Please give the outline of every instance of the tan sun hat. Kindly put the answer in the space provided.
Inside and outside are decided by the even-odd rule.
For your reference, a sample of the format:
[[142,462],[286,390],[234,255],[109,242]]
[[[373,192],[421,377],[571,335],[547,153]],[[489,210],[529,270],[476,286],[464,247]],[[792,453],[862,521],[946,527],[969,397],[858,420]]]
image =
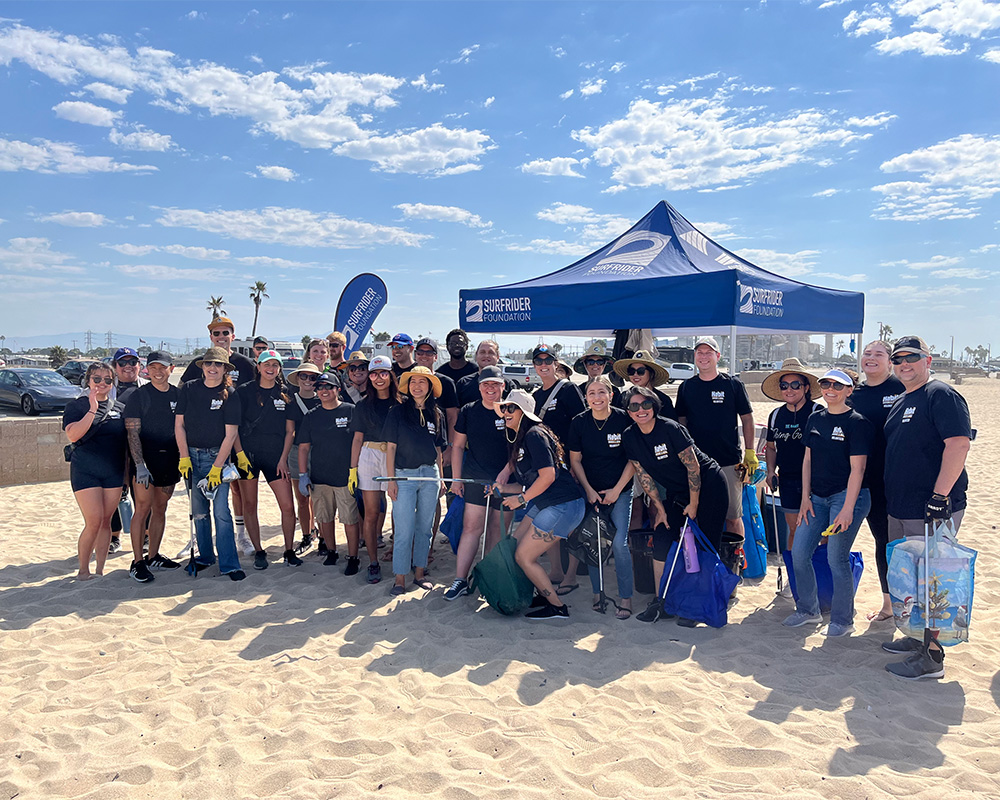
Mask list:
[[501,407],[508,404],[515,404],[523,413],[528,418],[536,422],[541,422],[541,418],[534,413],[535,402],[531,395],[522,389],[513,389],[507,397],[494,403],[494,408],[499,416]]
[[588,374],[583,361],[589,357],[597,357],[605,360],[603,375],[611,372],[614,362],[612,356],[608,354],[607,349],[604,345],[594,342],[581,357],[576,360],[573,368],[576,373],[584,375]]
[[200,368],[206,362],[223,364],[227,368],[232,369],[234,365],[229,360],[229,355],[223,348],[213,347],[206,350],[205,354],[200,359],[195,362],[196,366]]
[[299,386],[299,382],[298,375],[302,373],[310,373],[318,375],[323,373],[318,366],[311,362],[303,362],[301,365],[288,374],[287,378],[290,383],[295,386]]
[[413,377],[421,377],[427,379],[431,386],[435,398],[440,398],[442,391],[442,384],[440,378],[428,368],[423,366],[415,366],[401,375],[399,381],[399,392],[408,393],[409,380]]
[[640,350],[635,352],[632,358],[618,360],[614,363],[613,371],[622,378],[628,380],[627,369],[631,366],[638,365],[648,367],[653,373],[653,385],[657,386],[668,382],[669,378],[669,374],[666,369],[654,361],[652,357],[647,351]]
[[782,376],[792,374],[799,375],[807,379],[810,391],[809,397],[814,400],[818,398],[821,393],[816,376],[809,372],[799,359],[793,357],[784,360],[780,368],[769,374],[761,383],[761,392],[769,398],[780,402],[784,402],[779,385]]
[[370,363],[368,358],[361,349],[352,352],[346,362],[348,365],[357,364],[363,364],[367,366]]

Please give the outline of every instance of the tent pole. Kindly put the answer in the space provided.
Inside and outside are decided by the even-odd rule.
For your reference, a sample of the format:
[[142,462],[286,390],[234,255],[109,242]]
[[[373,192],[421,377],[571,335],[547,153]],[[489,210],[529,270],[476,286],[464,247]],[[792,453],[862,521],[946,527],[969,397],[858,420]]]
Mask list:
[[729,357],[730,363],[730,374],[735,376],[740,374],[739,365],[737,361],[737,348],[736,343],[737,327],[734,325],[730,327],[730,345],[729,349],[730,353]]
[[856,370],[859,376],[863,376],[862,363],[862,341],[863,332],[856,334],[856,350],[855,350],[857,359],[856,364]]

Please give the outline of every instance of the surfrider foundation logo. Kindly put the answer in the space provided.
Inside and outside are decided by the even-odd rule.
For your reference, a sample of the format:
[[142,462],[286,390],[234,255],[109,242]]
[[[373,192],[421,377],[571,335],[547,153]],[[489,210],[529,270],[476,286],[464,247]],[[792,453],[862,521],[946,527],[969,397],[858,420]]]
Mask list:
[[596,264],[588,269],[584,274],[634,275],[642,273],[649,264],[666,246],[670,241],[670,236],[650,231],[639,231],[624,235],[609,253]]
[[783,317],[783,291],[755,287],[742,282],[736,282],[740,288],[739,313],[758,316]]
[[517,297],[473,299],[465,301],[466,323],[492,323],[525,322],[531,320],[531,297],[522,296]]
[[482,300],[466,300],[466,322],[483,322],[483,305]]

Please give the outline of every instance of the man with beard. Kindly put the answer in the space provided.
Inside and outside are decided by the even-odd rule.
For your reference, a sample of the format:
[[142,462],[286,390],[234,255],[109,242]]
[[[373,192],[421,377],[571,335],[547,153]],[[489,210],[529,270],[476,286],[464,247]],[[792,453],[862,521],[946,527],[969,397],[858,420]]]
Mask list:
[[456,384],[464,377],[477,374],[478,370],[477,366],[467,360],[466,355],[469,345],[468,335],[461,329],[454,329],[446,336],[446,348],[451,359],[447,363],[442,365],[436,370],[438,374],[451,378]]

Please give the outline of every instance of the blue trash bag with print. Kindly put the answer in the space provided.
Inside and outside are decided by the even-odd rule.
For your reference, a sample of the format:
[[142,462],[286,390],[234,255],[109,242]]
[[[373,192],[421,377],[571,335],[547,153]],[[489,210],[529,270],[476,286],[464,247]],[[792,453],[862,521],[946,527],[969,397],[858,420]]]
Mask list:
[[728,623],[728,602],[739,578],[727,569],[715,548],[693,520],[686,520],[694,534],[697,548],[700,572],[687,573],[683,558],[677,557],[681,541],[675,542],[669,551],[659,589],[659,596],[663,598],[664,612],[707,624],[712,627],[721,628]]
[[753,579],[765,576],[767,571],[767,554],[768,550],[764,523],[756,491],[752,485],[743,486],[742,511],[745,535],[744,546],[745,566],[742,572],[742,577]]
[[456,496],[452,501],[443,520],[440,522],[440,530],[447,538],[451,546],[453,553],[457,554],[458,545],[462,535],[463,527],[464,507],[465,503],[464,498],[460,496]]
[[[829,566],[827,543],[818,545],[811,559],[816,578],[818,599],[821,613],[827,613],[832,609],[833,587],[832,573]],[[857,551],[852,551],[849,557],[855,595],[864,570],[864,561],[862,553]],[[794,599],[798,600],[795,576],[791,551],[786,549],[781,555],[787,568],[788,584]]]

